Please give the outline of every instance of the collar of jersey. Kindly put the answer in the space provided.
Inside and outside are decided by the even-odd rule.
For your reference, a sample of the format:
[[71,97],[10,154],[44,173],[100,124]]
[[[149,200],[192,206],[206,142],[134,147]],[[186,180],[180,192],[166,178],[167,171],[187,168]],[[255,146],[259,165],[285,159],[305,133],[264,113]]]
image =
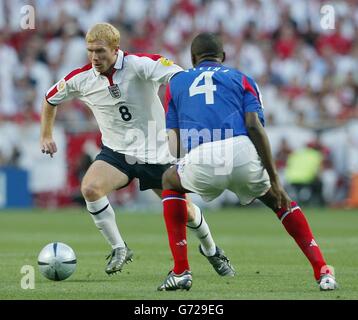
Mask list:
[[[117,60],[116,61],[114,67],[114,69],[118,70],[122,69],[123,65],[124,56],[124,52],[122,50],[118,50]],[[100,74],[100,72],[96,71],[96,69],[92,66],[94,74],[97,76],[101,75]]]
[[207,60],[205,60],[203,61],[196,66],[196,68],[208,66],[221,66],[222,64],[218,62]]

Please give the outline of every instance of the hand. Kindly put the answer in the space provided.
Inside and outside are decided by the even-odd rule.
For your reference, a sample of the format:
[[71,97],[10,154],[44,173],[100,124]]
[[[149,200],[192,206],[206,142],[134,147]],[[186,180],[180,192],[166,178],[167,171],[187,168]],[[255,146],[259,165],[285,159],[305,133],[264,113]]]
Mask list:
[[57,147],[55,141],[51,138],[41,138],[41,149],[42,153],[49,154],[51,157],[52,158],[54,153],[58,152],[57,151]]
[[276,207],[280,209],[283,208],[287,209],[290,213],[292,209],[291,204],[292,201],[288,195],[279,182],[271,182],[271,185],[272,191],[276,197],[277,200]]

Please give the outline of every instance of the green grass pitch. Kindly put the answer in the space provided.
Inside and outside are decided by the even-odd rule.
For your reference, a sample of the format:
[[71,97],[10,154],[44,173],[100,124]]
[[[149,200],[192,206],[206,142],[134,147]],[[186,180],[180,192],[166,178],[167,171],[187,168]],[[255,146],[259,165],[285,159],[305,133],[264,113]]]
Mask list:
[[[117,208],[117,220],[121,231],[130,248],[134,250],[134,261],[126,266],[123,272],[110,277],[104,273],[105,257],[109,252],[110,248],[94,225],[91,218],[85,209],[10,211],[0,211],[0,300],[7,299],[124,299],[136,300],[147,299],[153,300],[162,299],[221,299],[225,300],[254,299],[358,299],[358,210],[310,209],[304,210],[318,242],[321,247],[328,262],[335,266],[337,279],[340,285],[339,290],[332,292],[320,292],[313,278],[311,267],[292,239],[286,233],[280,222],[267,208],[242,208],[224,209],[205,213],[217,244],[223,248],[231,260],[238,273],[235,278],[222,278],[217,275],[205,259],[198,253],[198,241],[189,232],[188,241],[189,258],[193,275],[193,286],[189,292],[157,292],[156,288],[164,278],[172,265],[164,223],[161,214],[123,212]],[[77,254],[77,271],[65,281],[53,282],[42,277],[37,268],[37,256],[44,245],[54,241],[61,241],[71,246]],[[23,275],[20,271],[23,265],[31,265],[35,267],[35,289],[22,290],[20,283]]]

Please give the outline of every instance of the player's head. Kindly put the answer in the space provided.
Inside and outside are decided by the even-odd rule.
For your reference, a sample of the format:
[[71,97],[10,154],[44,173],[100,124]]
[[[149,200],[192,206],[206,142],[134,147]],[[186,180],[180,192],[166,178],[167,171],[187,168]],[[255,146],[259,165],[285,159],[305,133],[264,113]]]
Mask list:
[[196,36],[192,42],[191,47],[191,52],[192,62],[194,67],[200,63],[201,61],[208,60],[222,62],[224,62],[225,58],[225,53],[223,50],[223,45],[219,35],[214,33],[204,32]]
[[93,26],[86,34],[86,41],[88,56],[94,67],[98,72],[103,73],[107,71],[115,62],[117,57],[117,53],[119,48],[120,38],[120,34],[118,30],[112,25],[108,23],[98,23]]

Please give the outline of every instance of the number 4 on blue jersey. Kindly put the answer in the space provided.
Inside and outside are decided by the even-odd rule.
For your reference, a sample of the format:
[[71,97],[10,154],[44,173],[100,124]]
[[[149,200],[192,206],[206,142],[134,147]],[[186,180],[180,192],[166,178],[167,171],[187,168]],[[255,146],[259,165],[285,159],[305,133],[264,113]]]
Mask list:
[[[257,112],[261,122],[264,126],[264,120],[263,107],[260,93],[257,85],[254,80],[237,70],[212,61],[204,61],[195,68],[184,71],[177,74],[171,79],[167,87],[165,108],[167,112],[166,119],[166,123],[167,129],[196,130],[199,132],[204,129],[213,130],[222,130],[223,134],[220,136],[212,134],[212,141],[225,138],[224,131],[232,128],[233,136],[244,135],[248,135],[245,125],[245,112]],[[183,144],[189,151],[192,146]]]

